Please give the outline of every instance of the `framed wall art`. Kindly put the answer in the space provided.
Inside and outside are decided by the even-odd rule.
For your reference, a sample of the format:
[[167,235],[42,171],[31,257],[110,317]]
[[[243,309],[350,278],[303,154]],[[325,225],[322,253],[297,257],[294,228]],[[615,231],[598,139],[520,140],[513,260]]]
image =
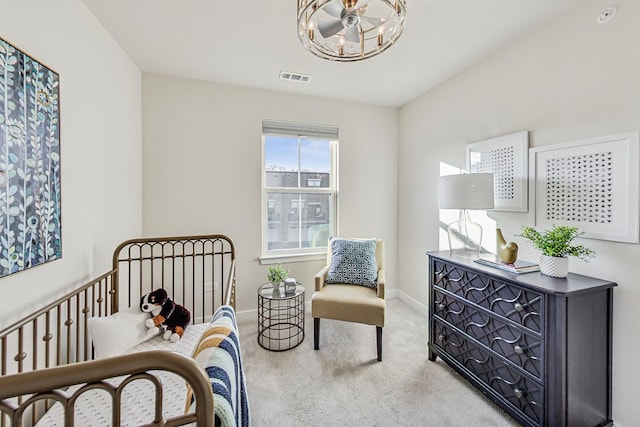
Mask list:
[[528,208],[528,187],[527,183],[528,175],[528,149],[529,141],[528,130],[473,143],[467,145],[467,169],[469,173],[493,172],[494,176],[494,210],[505,211],[526,212]]
[[567,225],[576,227],[585,233],[584,237],[622,242],[636,243],[640,242],[639,227],[639,132],[632,132],[530,149],[530,175],[532,202],[534,206],[534,224],[543,228],[554,225]]
[[0,276],[5,276],[61,257],[61,220],[60,143],[59,112],[59,75],[41,63],[4,40],[0,38]]

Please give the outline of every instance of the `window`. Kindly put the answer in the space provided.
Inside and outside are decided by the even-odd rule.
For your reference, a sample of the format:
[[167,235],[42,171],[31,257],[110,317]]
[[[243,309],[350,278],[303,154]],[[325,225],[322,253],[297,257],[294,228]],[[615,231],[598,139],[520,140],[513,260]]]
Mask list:
[[337,234],[337,178],[336,167],[338,130],[336,128],[283,122],[270,122],[264,121],[262,142],[263,152],[262,182],[263,198],[262,232],[263,248],[263,256],[268,258],[319,253],[325,253],[329,236]]

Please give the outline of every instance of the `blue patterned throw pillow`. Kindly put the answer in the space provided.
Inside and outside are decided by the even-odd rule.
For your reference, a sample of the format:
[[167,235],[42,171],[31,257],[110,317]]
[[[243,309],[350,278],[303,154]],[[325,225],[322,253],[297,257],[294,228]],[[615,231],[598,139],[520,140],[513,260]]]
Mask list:
[[361,285],[372,288],[376,288],[377,284],[377,274],[378,268],[375,255],[376,245],[376,239],[364,240],[340,239],[331,239],[331,263],[326,282],[329,283],[335,283]]

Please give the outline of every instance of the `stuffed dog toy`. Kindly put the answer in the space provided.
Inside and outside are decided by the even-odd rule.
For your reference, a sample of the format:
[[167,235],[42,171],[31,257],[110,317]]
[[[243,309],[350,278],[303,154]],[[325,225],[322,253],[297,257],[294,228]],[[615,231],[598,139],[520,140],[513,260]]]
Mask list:
[[177,342],[182,336],[187,326],[191,320],[191,315],[188,309],[180,305],[176,304],[168,297],[167,292],[163,289],[158,289],[141,297],[140,305],[140,309],[144,312],[150,313],[152,317],[146,321],[146,326],[155,333],[164,328],[163,338],[172,342]]

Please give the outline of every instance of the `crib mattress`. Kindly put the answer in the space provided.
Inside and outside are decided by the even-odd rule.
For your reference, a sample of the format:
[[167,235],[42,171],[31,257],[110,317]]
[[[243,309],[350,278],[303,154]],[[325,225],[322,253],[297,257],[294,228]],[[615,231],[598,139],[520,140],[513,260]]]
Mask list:
[[[121,420],[121,426],[136,426],[150,423],[154,420],[155,406],[155,389],[149,380],[136,380],[127,385],[122,393]],[[112,399],[105,391],[95,390],[90,390],[81,395],[75,405],[75,425],[84,426],[112,426],[112,409],[104,410],[112,407]],[[183,336],[178,342],[174,343],[163,340],[161,336],[154,337],[131,348],[127,353],[156,350],[163,350],[177,352],[191,357],[203,333],[211,325],[204,323],[187,327]],[[164,371],[152,371],[154,375],[162,381],[163,387],[163,413],[166,417],[178,415],[184,413],[186,400],[186,383],[179,375]],[[39,427],[64,425],[64,412],[62,406],[56,402],[36,425]],[[126,376],[109,379],[109,383],[116,386],[124,380]],[[70,388],[69,393],[77,390],[80,386]]]

